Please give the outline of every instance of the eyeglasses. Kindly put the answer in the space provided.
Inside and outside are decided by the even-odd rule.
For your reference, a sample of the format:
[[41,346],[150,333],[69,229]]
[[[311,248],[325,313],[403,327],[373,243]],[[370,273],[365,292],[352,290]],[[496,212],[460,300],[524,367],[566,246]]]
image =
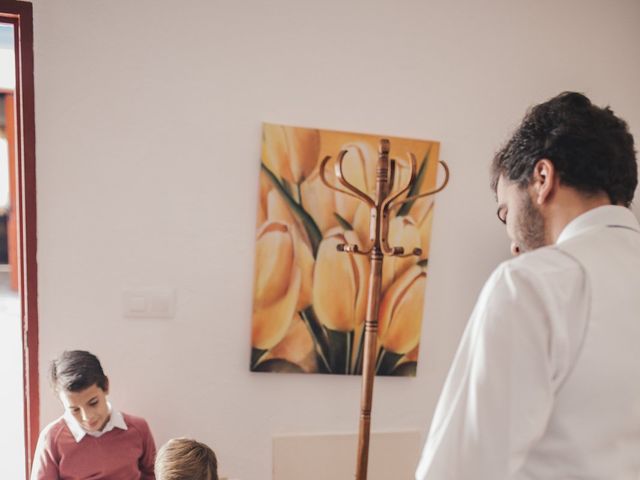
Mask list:
[[498,218],[502,223],[506,225],[507,213],[508,211],[506,206],[503,205],[498,207],[496,214]]

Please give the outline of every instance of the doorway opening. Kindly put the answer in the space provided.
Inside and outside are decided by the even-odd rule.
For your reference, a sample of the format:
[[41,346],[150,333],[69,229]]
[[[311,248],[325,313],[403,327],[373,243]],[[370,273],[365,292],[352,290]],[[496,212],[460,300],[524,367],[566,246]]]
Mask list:
[[4,432],[0,437],[0,448],[3,453],[2,478],[28,478],[39,429],[38,347],[37,300],[35,145],[33,61],[33,28],[31,3],[13,0],[0,0],[0,378],[4,379],[0,393],[0,423]]
[[0,422],[6,430],[4,435],[0,436],[0,449],[4,454],[3,467],[9,478],[25,478],[25,442],[15,440],[24,438],[23,375],[22,333],[18,276],[15,183],[15,144],[16,132],[14,103],[15,99],[15,74],[14,25],[0,23],[0,376],[3,380],[3,387],[0,391]]

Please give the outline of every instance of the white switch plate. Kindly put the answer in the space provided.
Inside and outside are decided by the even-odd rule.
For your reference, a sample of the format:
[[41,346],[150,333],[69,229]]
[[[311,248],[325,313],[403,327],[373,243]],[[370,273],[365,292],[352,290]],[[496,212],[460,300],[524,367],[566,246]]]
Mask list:
[[163,319],[174,318],[175,314],[175,290],[170,288],[144,287],[146,288],[134,288],[124,290],[122,295],[123,315],[128,318],[146,318],[153,319],[158,318]]

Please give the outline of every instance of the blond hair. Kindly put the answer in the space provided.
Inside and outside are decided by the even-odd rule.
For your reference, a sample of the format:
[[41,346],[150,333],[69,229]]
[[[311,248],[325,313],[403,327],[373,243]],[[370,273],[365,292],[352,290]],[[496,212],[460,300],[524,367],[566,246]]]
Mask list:
[[157,480],[218,480],[217,467],[217,459],[214,452],[206,445],[191,439],[183,438],[177,438],[170,440],[160,448],[157,455],[155,465],[155,474]]

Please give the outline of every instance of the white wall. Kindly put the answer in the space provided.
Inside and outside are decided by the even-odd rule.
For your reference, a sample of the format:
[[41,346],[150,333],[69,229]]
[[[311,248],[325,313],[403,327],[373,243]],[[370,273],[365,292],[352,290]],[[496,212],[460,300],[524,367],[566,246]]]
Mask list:
[[[598,104],[608,103],[628,121],[640,142],[640,3],[635,0],[409,1],[275,1],[35,0],[35,37],[40,339],[43,424],[61,412],[45,381],[48,360],[65,348],[87,348],[99,354],[112,378],[112,399],[121,409],[147,417],[160,444],[173,435],[190,435],[210,443],[218,452],[223,471],[242,480],[270,479],[272,434],[350,432],[357,428],[360,379],[347,377],[251,374],[248,370],[255,213],[261,121],[440,140],[454,177],[448,189],[438,197],[418,378],[382,378],[376,382],[373,425],[378,431],[426,428],[455,347],[480,287],[494,266],[507,256],[507,240],[494,215],[495,206],[487,184],[489,158],[530,105],[568,89],[586,92]],[[174,286],[178,300],[176,319],[167,321],[130,321],[121,316],[121,292],[126,286]]]

